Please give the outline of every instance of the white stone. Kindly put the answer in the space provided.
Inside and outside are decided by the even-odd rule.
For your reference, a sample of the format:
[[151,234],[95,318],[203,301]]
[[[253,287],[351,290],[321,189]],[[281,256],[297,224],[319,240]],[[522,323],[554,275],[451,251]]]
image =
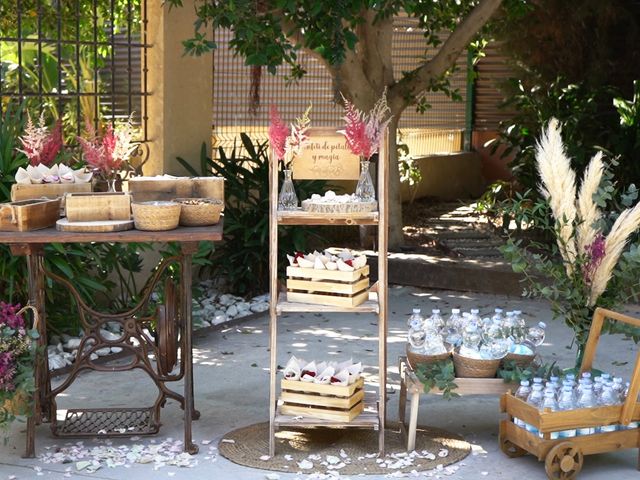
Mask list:
[[93,361],[97,360],[99,358],[97,354],[95,353],[91,353],[90,356],[90,360]]
[[122,347],[111,347],[111,352],[115,354],[120,353],[124,350],[123,349]]
[[214,312],[214,316],[223,315],[227,314],[226,313],[226,311],[221,309],[216,309]]
[[243,301],[240,301],[236,306],[239,312],[248,311],[250,308],[250,304]]
[[236,306],[235,305],[231,305],[226,311],[226,315],[229,317],[233,318],[234,317],[238,314],[238,310]]
[[121,338],[121,335],[119,335],[104,329],[100,329],[100,334],[104,340],[111,341],[115,341]]
[[51,345],[47,347],[47,352],[48,356],[52,356],[58,354],[59,352],[57,346],[51,346]]
[[82,340],[79,338],[69,338],[65,345],[64,346],[65,349],[70,350],[78,349]]
[[234,303],[233,297],[231,295],[225,294],[221,296],[218,301],[220,305],[226,306],[230,305]]
[[56,354],[48,357],[49,367],[50,370],[54,370],[59,369],[64,367],[68,364],[67,363],[63,357],[62,359],[62,356]]
[[235,318],[240,318],[245,317],[251,315],[252,312],[249,310],[245,310],[243,311],[239,311]]
[[111,353],[111,349],[108,347],[104,348],[103,348],[95,350],[95,353],[99,356],[106,356],[110,354]]
[[269,303],[267,302],[262,302],[251,306],[251,311],[257,313],[266,312],[269,308]]

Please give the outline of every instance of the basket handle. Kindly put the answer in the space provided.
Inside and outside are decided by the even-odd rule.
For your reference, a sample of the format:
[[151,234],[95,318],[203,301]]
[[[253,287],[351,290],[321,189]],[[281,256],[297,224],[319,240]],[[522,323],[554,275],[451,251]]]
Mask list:
[[[622,322],[640,328],[640,319],[602,308],[596,308],[593,318],[580,371],[582,372],[591,370],[598,342],[600,338],[603,325],[606,318]],[[636,354],[636,359],[628,395],[622,407],[620,418],[620,423],[624,425],[628,425],[633,416],[640,388],[640,351]]]
[[40,318],[38,311],[33,305],[27,304],[18,311],[16,315],[19,316],[26,312],[27,310],[31,310],[33,315],[33,324],[32,328],[38,330],[39,330]]

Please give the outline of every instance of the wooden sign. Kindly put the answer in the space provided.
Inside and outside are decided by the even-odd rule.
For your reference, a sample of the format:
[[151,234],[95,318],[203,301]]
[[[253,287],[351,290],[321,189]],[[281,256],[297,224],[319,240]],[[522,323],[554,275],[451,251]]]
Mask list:
[[309,142],[300,154],[293,160],[293,176],[295,180],[312,180],[316,179],[335,180],[357,180],[359,176],[359,157],[351,153],[346,143],[345,137],[334,129],[317,129],[309,129]]

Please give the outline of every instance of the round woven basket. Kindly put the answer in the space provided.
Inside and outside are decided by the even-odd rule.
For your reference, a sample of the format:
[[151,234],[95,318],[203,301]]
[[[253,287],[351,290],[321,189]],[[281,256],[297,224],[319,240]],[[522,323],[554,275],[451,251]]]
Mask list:
[[437,355],[425,355],[412,352],[408,344],[406,347],[406,353],[409,364],[413,369],[417,368],[418,364],[427,363],[427,364],[449,359],[451,355],[449,352]]
[[535,358],[535,354],[529,355],[525,355],[512,353],[508,353],[504,359],[504,361],[514,361],[517,366],[521,368],[525,368],[529,366],[533,362]]
[[174,201],[181,204],[181,209],[179,223],[184,226],[200,226],[213,225],[219,222],[220,216],[223,206],[222,202],[218,199],[200,198],[179,198]]
[[151,201],[149,202],[132,203],[132,208],[135,226],[137,230],[154,231],[174,230],[178,225],[180,217],[181,207],[179,203],[163,201]]
[[466,378],[495,378],[501,359],[490,360],[482,359],[476,359],[465,357],[453,352],[453,359],[456,375],[457,377]]

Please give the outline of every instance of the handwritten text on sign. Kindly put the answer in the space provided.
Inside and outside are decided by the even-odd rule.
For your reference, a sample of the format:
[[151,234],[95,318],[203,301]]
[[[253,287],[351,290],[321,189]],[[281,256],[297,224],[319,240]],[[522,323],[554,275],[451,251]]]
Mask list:
[[352,154],[346,144],[345,136],[337,133],[315,134],[312,130],[309,142],[300,154],[293,161],[293,176],[295,180],[310,179],[333,179],[340,180],[359,179],[359,157]]

